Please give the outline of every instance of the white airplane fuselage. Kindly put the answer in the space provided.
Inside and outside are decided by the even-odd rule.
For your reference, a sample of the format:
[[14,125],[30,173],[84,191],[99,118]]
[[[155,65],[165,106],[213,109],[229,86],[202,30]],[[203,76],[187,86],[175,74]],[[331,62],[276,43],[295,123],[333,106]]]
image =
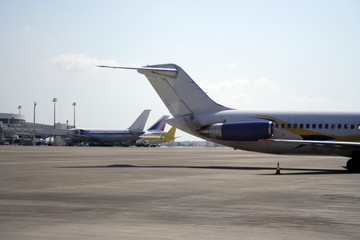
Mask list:
[[142,133],[133,133],[129,131],[125,130],[81,130],[80,134],[76,136],[92,139],[91,140],[92,142],[107,143],[121,143],[126,141],[128,142],[138,138]]
[[191,116],[182,116],[174,118],[168,120],[168,123],[184,131],[204,139],[237,149],[276,154],[325,154],[334,155],[351,156],[351,151],[326,147],[305,145],[296,143],[287,143],[267,141],[259,141],[264,139],[260,139],[248,141],[225,140],[208,137],[192,127],[197,124],[200,126],[210,126],[217,123],[241,123],[268,122],[272,122],[272,132],[268,139],[287,139],[310,140],[320,140],[347,141],[356,142],[360,141],[360,114],[356,113],[343,113],[335,114],[331,113],[279,112],[248,112],[237,110],[226,110],[214,112],[198,113],[193,115],[191,121]]

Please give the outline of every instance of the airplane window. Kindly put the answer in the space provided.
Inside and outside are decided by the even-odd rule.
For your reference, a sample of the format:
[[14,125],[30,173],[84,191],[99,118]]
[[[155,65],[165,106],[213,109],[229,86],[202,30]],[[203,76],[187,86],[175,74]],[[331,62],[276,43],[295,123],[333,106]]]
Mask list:
[[297,128],[297,124],[294,124],[294,128],[296,129]]
[[351,129],[354,129],[355,128],[354,124],[351,124]]
[[325,129],[328,129],[329,128],[329,124],[325,124]]
[[331,127],[331,129],[335,129],[335,124],[332,124]]
[[285,124],[281,124],[281,128],[285,128]]
[[338,129],[341,129],[342,127],[342,125],[340,124],[338,124]]
[[279,124],[277,122],[275,125],[275,128],[279,128]]
[[300,125],[301,130],[304,126],[304,124],[300,124]]
[[310,128],[310,124],[306,124],[306,128]]
[[344,129],[348,129],[348,124],[344,124]]
[[312,124],[312,128],[315,129],[316,128],[316,124]]
[[291,128],[291,124],[287,124],[287,128]]
[[318,128],[319,126],[319,129],[322,129],[322,124],[319,124]]

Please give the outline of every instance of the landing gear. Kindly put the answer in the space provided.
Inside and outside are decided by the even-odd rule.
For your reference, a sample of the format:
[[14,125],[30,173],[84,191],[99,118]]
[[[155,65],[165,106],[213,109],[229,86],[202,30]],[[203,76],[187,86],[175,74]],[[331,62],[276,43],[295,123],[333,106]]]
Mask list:
[[346,165],[346,167],[349,172],[360,172],[360,159],[356,159],[352,158],[353,159],[349,159]]

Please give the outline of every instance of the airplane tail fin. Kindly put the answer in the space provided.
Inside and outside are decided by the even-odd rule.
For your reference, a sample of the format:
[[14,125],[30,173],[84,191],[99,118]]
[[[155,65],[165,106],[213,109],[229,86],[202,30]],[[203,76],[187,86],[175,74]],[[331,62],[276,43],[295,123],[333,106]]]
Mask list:
[[160,132],[164,131],[165,125],[166,125],[166,121],[169,117],[169,115],[165,115],[163,116],[148,129],[149,132]]
[[140,73],[145,75],[171,113],[175,117],[204,112],[208,112],[226,110],[227,108],[213,101],[190,77],[182,68],[174,64],[162,64],[158,65],[154,65],[142,67],[122,67],[100,66],[99,67],[130,69],[136,70]]
[[[204,112],[218,111],[228,109],[223,106],[216,103],[195,83],[185,71],[175,64],[163,64],[159,65],[146,66],[149,68],[154,68],[159,70],[138,69],[138,72],[145,75],[173,116],[175,117],[179,116]],[[174,69],[171,71],[168,69]]]
[[131,126],[128,128],[130,131],[137,132],[143,132],[144,128],[150,112],[152,110],[144,110]]
[[176,127],[172,127],[163,137],[168,138],[175,138]]

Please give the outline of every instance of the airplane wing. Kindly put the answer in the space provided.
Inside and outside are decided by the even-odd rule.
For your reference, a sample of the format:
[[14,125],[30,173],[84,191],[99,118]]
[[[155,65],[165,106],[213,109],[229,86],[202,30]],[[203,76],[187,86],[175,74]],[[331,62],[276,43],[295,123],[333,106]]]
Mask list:
[[77,134],[70,134],[70,135],[73,139],[80,140],[92,140],[93,138],[89,136]]
[[130,133],[137,135],[141,135],[145,133],[144,131],[134,130],[129,130]]
[[296,144],[309,145],[327,147],[332,147],[344,149],[349,149],[360,150],[360,142],[354,142],[334,141],[327,141],[307,140],[298,140],[280,139],[264,139],[259,141],[274,142],[279,142],[283,143]]

